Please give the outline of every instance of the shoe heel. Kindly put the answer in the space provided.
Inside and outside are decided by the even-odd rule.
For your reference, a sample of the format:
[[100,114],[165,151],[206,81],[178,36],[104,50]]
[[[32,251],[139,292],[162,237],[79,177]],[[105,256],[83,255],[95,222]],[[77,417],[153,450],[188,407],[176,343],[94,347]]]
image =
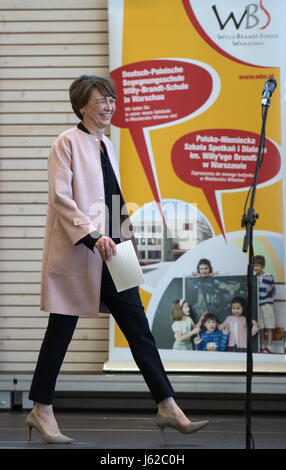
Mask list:
[[158,427],[160,430],[162,434],[163,441],[166,443],[167,443],[167,439],[164,426],[162,426],[158,425]]
[[32,426],[28,425],[28,442],[31,442],[32,438]]

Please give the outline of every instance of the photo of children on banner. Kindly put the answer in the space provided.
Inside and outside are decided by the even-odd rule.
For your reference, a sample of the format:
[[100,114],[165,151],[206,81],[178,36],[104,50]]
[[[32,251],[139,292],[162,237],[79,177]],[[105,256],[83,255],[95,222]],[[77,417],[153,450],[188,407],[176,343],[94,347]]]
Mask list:
[[[173,349],[184,350],[223,351],[234,352],[246,352],[247,348],[246,302],[244,298],[236,296],[231,300],[231,315],[227,316],[223,323],[219,323],[218,318],[212,312],[204,313],[196,325],[190,314],[190,306],[186,300],[182,299],[174,301],[172,308],[171,319],[172,329],[175,334],[175,341],[173,345]],[[252,320],[252,336],[256,335],[259,330],[258,324],[256,320]],[[204,329],[201,334],[202,326]]]
[[209,260],[205,258],[201,258],[197,265],[197,271],[192,273],[193,276],[214,276],[219,274],[218,272],[214,272],[210,260]]
[[256,255],[254,258],[254,271],[259,281],[259,311],[258,309],[259,316],[260,338],[260,353],[272,353],[272,347],[273,335],[275,328],[274,298],[275,292],[274,277],[269,273],[265,271],[265,258],[261,255]]
[[194,338],[195,350],[212,351],[225,351],[227,347],[228,341],[229,332],[228,328],[224,328],[221,332],[218,328],[219,325],[217,317],[212,313],[206,313],[202,319],[202,324],[206,331],[198,335]]
[[238,293],[239,295],[240,283],[232,280],[228,277],[226,282],[222,282],[221,276],[218,276],[219,272],[214,271],[210,260],[206,258],[199,259],[197,266],[197,271],[192,273],[193,276],[199,279],[195,284],[191,279],[186,282],[191,284],[190,286],[191,290],[190,294],[195,301],[192,304],[193,316],[195,320],[199,319],[203,313],[208,312],[217,313],[219,309],[223,317],[228,314],[229,305],[233,296]]
[[[209,309],[212,310],[212,307],[215,308],[217,303],[217,299],[214,296],[210,297],[208,293],[209,292],[205,292],[205,282],[203,282],[198,285],[196,299],[197,297],[197,302],[193,306],[194,317],[197,319],[205,312]],[[206,278],[204,277],[215,276],[219,273],[214,271],[210,260],[206,258],[201,258],[198,263],[196,271],[192,273],[192,276]],[[213,306],[209,304],[213,302]]]
[[194,349],[192,340],[193,336],[198,334],[200,332],[200,328],[201,322],[196,326],[194,321],[191,316],[190,307],[188,303],[185,299],[179,299],[174,301],[172,306],[171,313],[171,326],[175,337],[175,341],[173,345],[173,349],[182,350],[190,350]]
[[[247,275],[200,275],[194,276],[192,274],[173,278],[162,295],[155,311],[151,329],[159,349],[184,350],[196,353],[200,351],[245,352],[247,346],[246,309],[248,292]],[[252,352],[259,352],[258,338],[257,334],[259,330],[257,322],[258,314],[258,280],[255,275],[252,315],[253,322],[252,337]],[[227,343],[220,341],[212,348],[205,349],[205,337],[204,333],[216,332],[220,333],[216,336],[221,338],[221,334],[228,335]],[[205,323],[205,315],[211,313],[216,316],[216,329],[208,329],[209,323]],[[202,258],[203,262],[208,265],[210,271],[214,272],[210,263],[205,262],[206,258]],[[204,341],[197,341],[197,336]]]
[[[223,323],[219,325],[219,329],[223,332],[226,328],[229,332],[229,336],[228,340],[227,351],[232,352],[247,352],[247,332],[246,309],[247,305],[245,299],[241,297],[237,296],[232,299],[231,306],[231,315],[227,316]],[[252,336],[256,335],[259,329],[258,324],[256,320],[252,320],[252,330],[251,332]]]

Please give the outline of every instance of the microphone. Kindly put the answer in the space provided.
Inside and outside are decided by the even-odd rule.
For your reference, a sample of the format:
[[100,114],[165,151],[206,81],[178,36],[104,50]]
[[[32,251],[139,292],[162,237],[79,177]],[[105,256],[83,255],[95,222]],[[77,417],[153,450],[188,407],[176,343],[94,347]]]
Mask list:
[[262,100],[261,102],[262,106],[265,106],[270,104],[270,98],[272,95],[277,85],[277,81],[273,78],[269,78],[271,79],[266,80],[264,88],[262,94]]

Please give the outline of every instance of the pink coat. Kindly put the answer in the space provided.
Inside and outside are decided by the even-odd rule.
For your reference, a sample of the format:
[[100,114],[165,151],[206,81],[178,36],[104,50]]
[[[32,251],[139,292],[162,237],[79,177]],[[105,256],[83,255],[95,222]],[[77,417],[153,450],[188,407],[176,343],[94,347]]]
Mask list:
[[[41,304],[40,309],[47,312],[93,317],[97,317],[99,312],[108,312],[107,307],[100,300],[102,265],[103,261],[96,249],[94,253],[83,244],[75,245],[80,239],[95,230],[102,231],[105,226],[105,198],[99,146],[93,135],[86,133],[75,127],[64,132],[60,135],[52,146],[48,160],[48,178],[49,184],[48,205],[42,265]],[[117,161],[111,141],[104,135],[103,140],[115,174],[120,187],[120,179]],[[129,236],[121,236],[121,241],[131,238],[135,247],[135,240],[131,231]],[[128,216],[122,216],[120,221],[126,220],[130,223]]]

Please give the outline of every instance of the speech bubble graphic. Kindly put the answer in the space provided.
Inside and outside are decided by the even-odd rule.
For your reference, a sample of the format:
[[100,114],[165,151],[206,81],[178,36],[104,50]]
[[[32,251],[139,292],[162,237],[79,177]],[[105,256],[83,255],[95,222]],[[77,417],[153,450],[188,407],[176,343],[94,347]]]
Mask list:
[[125,65],[112,71],[111,76],[116,85],[117,95],[116,111],[112,119],[112,124],[121,128],[128,128],[155,199],[159,207],[160,212],[164,221],[158,182],[149,137],[147,130],[180,122],[202,112],[214,102],[220,90],[220,81],[215,71],[209,66],[196,61],[172,59],[153,59],[155,60],[142,61]]
[[[172,148],[171,155],[172,164],[175,172],[180,179],[192,186],[202,188],[222,233],[225,239],[224,229],[215,191],[237,190],[250,187],[253,181],[256,164],[258,147],[260,136],[255,133],[243,130],[225,129],[210,129],[192,132],[179,138]],[[278,174],[281,166],[281,159],[279,150],[271,140],[265,138],[264,157],[259,171],[258,184],[269,182]]]

